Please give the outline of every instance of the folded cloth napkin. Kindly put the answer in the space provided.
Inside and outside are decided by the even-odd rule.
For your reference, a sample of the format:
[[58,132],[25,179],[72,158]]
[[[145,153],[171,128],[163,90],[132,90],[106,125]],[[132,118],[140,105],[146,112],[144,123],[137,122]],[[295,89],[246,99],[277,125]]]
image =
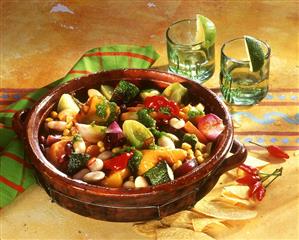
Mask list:
[[15,112],[24,109],[29,108],[41,97],[54,87],[69,80],[100,71],[125,68],[148,68],[156,61],[159,56],[155,50],[150,46],[143,47],[128,45],[117,45],[113,46],[108,46],[92,49],[85,53],[68,73],[65,77],[54,82],[23,97],[18,101],[10,105],[0,112],[0,208],[12,202],[17,195],[36,182],[33,168],[30,164],[30,160],[25,153],[22,141],[18,139],[16,134],[12,128],[12,119]]

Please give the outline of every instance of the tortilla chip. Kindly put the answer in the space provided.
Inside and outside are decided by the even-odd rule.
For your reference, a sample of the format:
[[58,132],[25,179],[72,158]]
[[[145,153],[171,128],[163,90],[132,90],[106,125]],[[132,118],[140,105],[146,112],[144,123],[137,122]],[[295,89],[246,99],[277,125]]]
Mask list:
[[243,207],[248,207],[253,206],[253,203],[250,201],[245,199],[241,199],[236,197],[227,195],[222,195],[224,196],[218,199],[218,200],[229,203],[229,204],[238,206]]
[[192,230],[183,228],[179,228],[171,227],[169,228],[161,228],[156,230],[156,232],[157,240],[214,240],[214,238],[204,233],[200,232],[196,232]]
[[156,230],[163,227],[163,224],[158,220],[153,220],[151,221],[150,221],[142,223],[137,223],[133,225],[133,230],[137,233],[144,236],[149,237],[155,237],[156,235]]
[[198,213],[186,210],[184,210],[168,216],[161,219],[161,223],[165,226],[177,227],[184,228],[188,228],[193,229],[192,226],[192,219],[199,217],[199,215]]
[[257,211],[253,210],[250,210],[246,209],[226,203],[222,201],[217,200],[211,201],[207,201],[206,199],[202,199],[202,200],[196,203],[194,207],[194,210],[209,216],[221,219],[230,220],[242,220],[251,219],[257,216]]
[[248,195],[249,187],[244,185],[233,185],[229,186],[225,186],[222,191],[221,195],[223,196],[227,196],[236,197],[242,199],[248,199]]
[[229,229],[226,225],[220,222],[215,222],[213,223],[212,223],[206,226],[204,230],[202,231],[205,233],[213,237],[215,237],[215,238],[225,234]]
[[192,223],[194,230],[194,231],[198,232],[202,232],[206,227],[214,223],[218,223],[224,220],[216,218],[208,218],[204,217],[206,218],[200,218],[192,219]]

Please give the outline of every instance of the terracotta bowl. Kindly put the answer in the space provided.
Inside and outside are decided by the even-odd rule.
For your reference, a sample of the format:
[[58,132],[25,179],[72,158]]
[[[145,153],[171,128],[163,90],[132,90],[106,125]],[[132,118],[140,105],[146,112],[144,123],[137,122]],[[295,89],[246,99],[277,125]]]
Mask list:
[[[24,138],[27,151],[37,172],[38,179],[51,198],[61,206],[82,215],[98,219],[110,221],[136,221],[157,219],[191,207],[214,187],[221,174],[241,164],[247,156],[247,152],[243,145],[234,139],[232,122],[229,112],[221,100],[211,91],[192,81],[182,77],[164,72],[153,70],[126,69],[102,72],[79,78],[57,87],[51,91],[32,107],[30,111],[25,114],[21,111],[14,116],[14,127],[18,134]],[[200,165],[191,172],[169,183],[137,189],[130,190],[122,188],[108,188],[84,183],[74,180],[55,168],[45,157],[39,146],[38,137],[45,118],[54,108],[63,93],[76,92],[76,97],[90,88],[97,88],[102,84],[116,85],[121,78],[130,81],[141,87],[153,87],[162,89],[174,82],[180,82],[189,89],[189,96],[192,102],[196,103],[200,102],[204,104],[206,113],[215,113],[222,119],[226,127],[222,134],[218,137],[213,146],[212,155],[208,161]],[[233,154],[226,158],[228,152]]]

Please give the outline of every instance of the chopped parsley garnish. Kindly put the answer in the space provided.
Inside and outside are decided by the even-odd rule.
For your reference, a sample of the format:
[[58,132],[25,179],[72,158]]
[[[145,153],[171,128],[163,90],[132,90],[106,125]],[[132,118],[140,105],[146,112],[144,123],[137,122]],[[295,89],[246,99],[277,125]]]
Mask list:
[[107,111],[107,102],[103,101],[105,102],[100,103],[96,105],[96,113],[99,117],[104,118],[106,117]]
[[159,112],[164,113],[162,114],[170,115],[171,113],[171,111],[169,107],[163,106],[159,108]]
[[195,117],[203,115],[203,112],[193,107],[194,108],[191,108],[188,112],[188,118],[195,118]]

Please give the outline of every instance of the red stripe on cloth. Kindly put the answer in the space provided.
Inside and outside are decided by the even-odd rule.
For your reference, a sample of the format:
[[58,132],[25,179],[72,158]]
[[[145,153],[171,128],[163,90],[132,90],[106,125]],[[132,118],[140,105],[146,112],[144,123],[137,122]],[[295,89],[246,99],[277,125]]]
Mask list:
[[83,57],[94,56],[124,56],[138,58],[146,61],[152,64],[156,61],[155,60],[147,56],[140,54],[129,52],[96,52],[92,53],[88,53],[83,55]]
[[32,168],[32,166],[22,158],[21,158],[18,156],[12,153],[8,152],[3,152],[1,155],[12,159],[18,162],[28,168]]
[[9,105],[19,100],[14,99],[16,100],[0,100],[0,104],[3,105]]
[[74,69],[70,71],[69,74],[91,74],[92,72],[85,70],[76,70]]
[[2,112],[6,113],[4,112],[9,113],[15,113],[19,110],[9,109],[5,109],[0,111]]
[[282,136],[299,136],[299,132],[275,132],[259,131],[245,131],[243,132],[234,132],[235,135],[265,135]]
[[23,192],[25,189],[20,185],[18,185],[14,183],[2,176],[0,176],[0,182],[1,182],[14,189],[19,192]]
[[5,125],[0,123],[0,129],[8,129],[12,130],[12,127],[5,126]]
[[19,92],[23,93],[24,91],[24,93],[31,92],[37,89],[35,88],[0,88],[0,92],[8,92],[19,93]]
[[[277,146],[280,148],[286,151],[292,151],[299,150],[299,146]],[[246,146],[247,150],[252,150],[263,151],[267,151],[264,148],[256,146]]]
[[261,106],[299,106],[299,103],[297,102],[262,102],[257,105]]
[[36,100],[30,97],[26,96],[23,97],[19,100],[27,100],[34,103]]

